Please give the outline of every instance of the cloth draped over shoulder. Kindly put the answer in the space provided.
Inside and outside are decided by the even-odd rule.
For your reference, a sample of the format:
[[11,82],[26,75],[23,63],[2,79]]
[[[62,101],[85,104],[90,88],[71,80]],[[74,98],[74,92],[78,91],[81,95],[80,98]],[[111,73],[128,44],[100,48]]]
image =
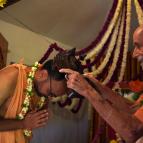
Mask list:
[[[15,64],[11,65],[5,68],[14,67],[16,67],[18,70],[19,71],[18,74],[17,82],[15,90],[13,95],[10,101],[10,104],[9,104],[7,109],[4,115],[4,118],[11,119],[15,119],[17,114],[20,113],[21,109],[22,109],[22,105],[24,97],[24,91],[26,84],[26,78],[27,80],[26,73],[26,66],[25,66],[21,64]],[[14,130],[16,131],[12,131],[0,132],[0,143],[26,143],[26,141],[23,134],[23,130]]]

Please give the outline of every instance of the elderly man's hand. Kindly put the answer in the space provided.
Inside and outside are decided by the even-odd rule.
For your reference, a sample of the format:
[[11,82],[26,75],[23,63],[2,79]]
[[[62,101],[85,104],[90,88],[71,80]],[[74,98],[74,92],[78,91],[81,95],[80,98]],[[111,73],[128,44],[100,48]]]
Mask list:
[[68,74],[66,75],[67,83],[67,87],[74,90],[80,94],[81,95],[86,97],[88,93],[88,91],[93,89],[90,85],[85,79],[84,76],[77,72],[70,69],[63,69],[59,70],[60,72]]
[[29,112],[26,116],[23,121],[23,128],[26,129],[30,129],[37,128],[43,126],[47,123],[48,117],[48,111],[46,110],[43,110],[39,111],[35,111]]

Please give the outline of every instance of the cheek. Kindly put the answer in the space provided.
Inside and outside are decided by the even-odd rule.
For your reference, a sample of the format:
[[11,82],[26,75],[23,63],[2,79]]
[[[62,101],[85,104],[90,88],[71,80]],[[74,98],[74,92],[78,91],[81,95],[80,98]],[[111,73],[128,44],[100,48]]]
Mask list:
[[39,89],[41,93],[46,95],[48,90],[48,86],[45,84],[44,84],[39,88],[41,89]]
[[57,86],[56,91],[55,89],[56,95],[60,95],[58,96],[63,95],[65,94],[67,89],[66,85],[59,85],[61,86]]

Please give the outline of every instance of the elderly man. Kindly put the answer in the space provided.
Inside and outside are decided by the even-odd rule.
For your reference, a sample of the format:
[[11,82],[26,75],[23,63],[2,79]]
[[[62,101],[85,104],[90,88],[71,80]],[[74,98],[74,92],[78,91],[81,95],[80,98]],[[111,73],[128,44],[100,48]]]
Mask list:
[[[94,84],[98,90],[95,90],[95,88],[91,87],[89,83],[78,73],[72,70],[68,69],[61,69],[60,72],[63,72],[68,74],[67,86],[82,95],[90,101],[96,110],[105,121],[128,143],[142,142],[143,143],[143,139],[140,138],[143,136],[143,107],[141,107],[135,111],[133,108],[132,104],[122,97],[121,96],[117,96],[113,91],[106,87],[89,75],[87,76]],[[141,64],[142,67],[143,63],[143,26],[139,26],[135,31],[133,37],[135,48],[133,55],[135,57],[136,57]]]

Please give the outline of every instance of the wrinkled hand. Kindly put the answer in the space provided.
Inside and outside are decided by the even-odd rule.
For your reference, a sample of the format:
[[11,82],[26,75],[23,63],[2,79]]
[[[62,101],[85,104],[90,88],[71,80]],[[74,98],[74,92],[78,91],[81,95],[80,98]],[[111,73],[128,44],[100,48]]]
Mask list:
[[87,91],[93,89],[85,79],[84,76],[77,72],[70,69],[60,69],[59,71],[63,73],[65,73],[69,76],[66,76],[67,82],[67,87],[72,89],[79,93],[81,95],[86,97],[87,95]]
[[32,129],[37,128],[43,126],[47,123],[48,117],[48,111],[47,110],[35,111],[36,110],[29,112],[25,117],[23,121],[23,127],[26,129]]

